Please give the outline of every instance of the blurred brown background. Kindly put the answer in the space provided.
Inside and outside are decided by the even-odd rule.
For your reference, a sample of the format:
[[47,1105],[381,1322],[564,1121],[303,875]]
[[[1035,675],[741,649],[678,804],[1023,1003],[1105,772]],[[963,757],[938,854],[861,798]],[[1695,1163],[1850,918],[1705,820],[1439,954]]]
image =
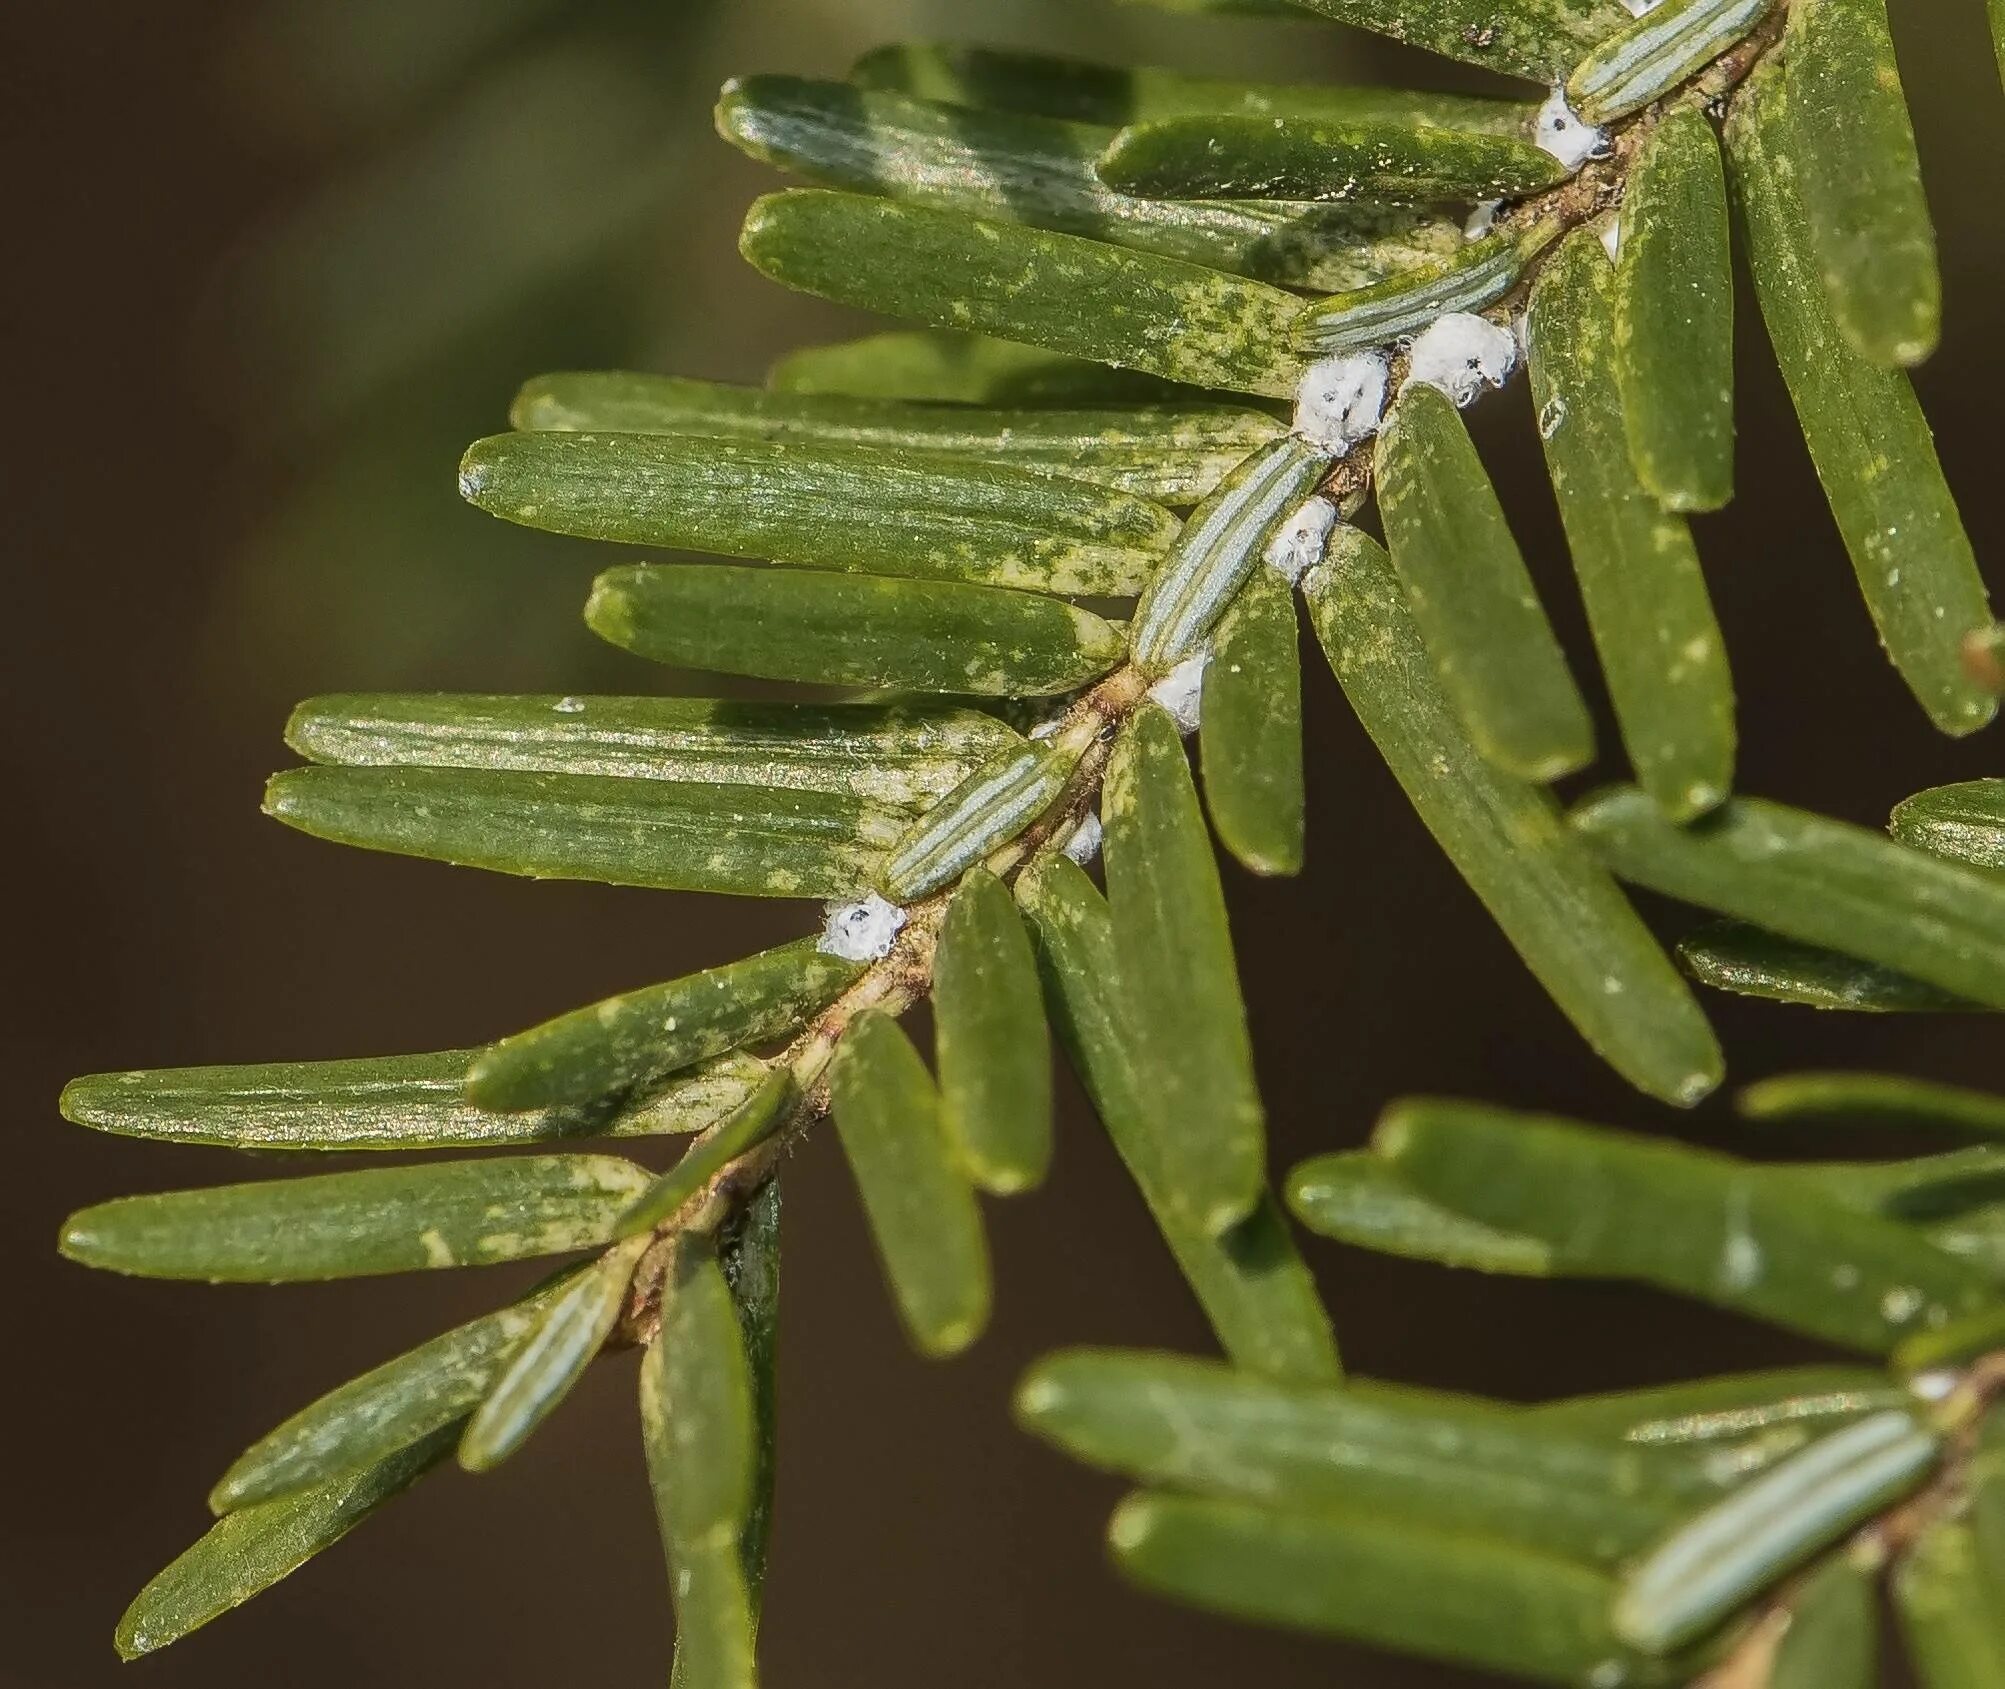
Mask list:
[[[4,1074],[12,1155],[0,1184],[6,1478],[0,1508],[0,1684],[16,1689],[110,1685],[617,1684],[665,1681],[668,1609],[630,1409],[630,1366],[607,1364],[521,1458],[484,1481],[441,1475],[290,1583],[161,1658],[121,1671],[109,1635],[125,1599],[204,1526],[203,1491],[241,1446],[315,1393],[509,1293],[508,1274],[263,1290],[130,1283],[61,1264],[50,1247],[64,1211],[110,1194],[263,1173],[227,1156],[98,1139],[57,1120],[60,1082],[88,1069],[451,1047],[804,929],[812,911],[507,880],[316,844],[258,817],[289,703],[332,687],[649,688],[662,676],[590,642],[578,623],[589,549],[507,529],[457,505],[451,471],[463,440],[498,427],[516,379],[537,368],[622,361],[753,380],[778,349],[853,325],[748,275],[732,253],[738,209],[766,178],[709,136],[707,97],[726,74],[755,67],[838,74],[857,51],[895,34],[960,34],[1291,75],[1439,77],[1440,69],[1317,25],[1209,25],[1083,0],[245,0],[148,9],[78,0],[10,7],[0,30],[9,202],[5,337],[7,942]],[[922,1365],[900,1343],[834,1146],[815,1141],[788,1172],[781,1508],[765,1642],[770,1683],[821,1689],[1099,1684],[1463,1685],[1473,1677],[1214,1623],[1120,1588],[1098,1546],[1115,1486],[1051,1457],[1008,1425],[1010,1382],[1043,1349],[1083,1341],[1205,1348],[1205,1333],[1091,1119],[1070,1105],[1052,1185],[993,1213],[1001,1300],[993,1334],[957,1365]],[[1423,837],[1316,662],[1310,666],[1313,864],[1299,884],[1230,883],[1279,1167],[1360,1138],[1385,1099],[1411,1089],[1459,1091],[1659,1129],[1687,1125],[1628,1093],[1572,1038]],[[1763,350],[1747,335],[1741,502],[1702,531],[1744,698],[1744,787],[1871,821],[1919,785],[2000,770],[2001,731],[1960,747],[1934,738],[1878,655]],[[1525,1289],[1309,1246],[1358,1371],[1517,1396],[1648,1382],[1805,1354],[1764,1331],[1655,1297],[1584,1285]],[[2005,346],[1996,173],[2005,115],[1976,0],[1899,8],[1946,252],[1950,338],[1920,381],[1982,555],[2005,590],[2005,501],[1996,496]],[[1995,1022],[1854,1021],[1714,1000],[1736,1075],[1850,1061],[2005,1084]],[[1520,386],[1482,409],[1479,431],[1576,651],[1581,638]],[[1718,1102],[1690,1126],[1734,1137]]]

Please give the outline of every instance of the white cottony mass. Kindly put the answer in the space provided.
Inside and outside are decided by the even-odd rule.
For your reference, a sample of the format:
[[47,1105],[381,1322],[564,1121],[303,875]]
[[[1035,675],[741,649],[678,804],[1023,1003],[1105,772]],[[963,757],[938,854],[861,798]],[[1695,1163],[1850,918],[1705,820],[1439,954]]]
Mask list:
[[1537,114],[1534,136],[1535,144],[1557,159],[1568,171],[1577,170],[1583,163],[1607,150],[1606,132],[1582,120],[1568,104],[1562,87],[1555,87]]
[[1433,386],[1447,394],[1460,407],[1466,407],[1487,387],[1502,387],[1517,362],[1518,346],[1515,333],[1472,313],[1445,313],[1415,339],[1410,349],[1407,382]]
[[1089,865],[1100,851],[1103,835],[1103,825],[1097,812],[1088,811],[1062,848],[1065,855],[1082,866]]
[[1309,366],[1298,385],[1293,431],[1338,456],[1377,431],[1383,414],[1389,379],[1389,361],[1383,353],[1372,351],[1331,356]]
[[1329,536],[1339,518],[1339,508],[1329,497],[1317,494],[1305,501],[1275,533],[1266,546],[1263,556],[1265,563],[1281,574],[1291,586],[1298,582],[1303,574],[1323,558]]
[[905,911],[873,891],[856,903],[829,905],[824,930],[818,949],[854,963],[879,960],[888,954],[906,919]]
[[1203,677],[1211,655],[1210,648],[1206,647],[1178,664],[1150,689],[1149,697],[1169,713],[1182,733],[1195,732],[1200,723]]

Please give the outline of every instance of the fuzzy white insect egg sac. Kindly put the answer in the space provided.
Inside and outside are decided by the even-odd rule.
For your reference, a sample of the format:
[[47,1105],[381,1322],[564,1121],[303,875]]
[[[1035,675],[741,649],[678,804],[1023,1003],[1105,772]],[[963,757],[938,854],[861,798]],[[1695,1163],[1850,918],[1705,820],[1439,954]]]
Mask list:
[[1472,313],[1445,313],[1414,339],[1410,349],[1407,382],[1432,386],[1447,394],[1459,408],[1468,406],[1486,387],[1502,387],[1516,364],[1520,349],[1514,332]]
[[1338,456],[1377,431],[1385,408],[1389,379],[1389,361],[1383,353],[1372,351],[1343,354],[1323,359],[1309,366],[1298,385],[1293,431]]
[[1556,86],[1538,111],[1533,138],[1536,145],[1557,159],[1567,170],[1572,171],[1607,149],[1606,131],[1583,121],[1567,102],[1563,87]]
[[1168,712],[1181,732],[1186,734],[1196,731],[1200,724],[1204,672],[1211,655],[1210,647],[1206,647],[1179,663],[1151,687],[1148,697]]
[[1065,855],[1082,866],[1089,865],[1099,853],[1103,837],[1103,824],[1097,812],[1088,811],[1062,848]]
[[873,891],[856,903],[829,905],[819,950],[851,962],[878,961],[888,954],[907,917],[904,910]]
[[1318,493],[1305,501],[1272,536],[1263,553],[1263,561],[1282,575],[1292,587],[1306,570],[1322,560],[1330,535],[1340,515],[1336,502]]

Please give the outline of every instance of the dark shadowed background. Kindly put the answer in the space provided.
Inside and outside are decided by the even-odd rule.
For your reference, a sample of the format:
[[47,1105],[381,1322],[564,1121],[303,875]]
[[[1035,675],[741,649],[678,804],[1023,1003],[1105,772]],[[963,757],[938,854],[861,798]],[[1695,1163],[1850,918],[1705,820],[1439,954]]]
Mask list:
[[[329,688],[650,689],[663,674],[591,642],[577,620],[591,549],[503,528],[456,502],[454,458],[533,369],[621,362],[752,380],[783,347],[861,326],[752,277],[732,251],[739,208],[769,178],[710,137],[708,96],[727,73],[760,68],[831,74],[887,36],[954,33],[1278,74],[1439,78],[1440,68],[1316,24],[1209,26],[1086,0],[260,0],[144,8],[75,0],[11,7],[0,31],[8,205],[4,356],[6,989],[1,1321],[0,1683],[11,1689],[391,1683],[513,1688],[665,1682],[669,1613],[630,1401],[631,1360],[605,1363],[523,1455],[494,1477],[438,1476],[288,1584],[155,1661],[120,1669],[109,1636],[124,1601],[205,1525],[204,1491],[239,1448],[316,1393],[509,1294],[523,1273],[264,1290],[128,1282],[59,1263],[51,1246],[62,1214],[106,1195],[260,1174],[231,1156],[94,1138],[55,1115],[62,1080],[89,1069],[451,1048],[805,930],[813,910],[501,879],[309,842],[257,814],[292,701]],[[1099,1542],[1116,1489],[1013,1432],[1007,1394],[1031,1357],[1070,1341],[1207,1348],[1206,1332],[1093,1121],[1068,1094],[1055,1177],[1041,1195],[992,1209],[1000,1301],[992,1334],[957,1364],[924,1365],[902,1346],[835,1147],[821,1133],[788,1169],[780,1505],[764,1650],[777,1689],[996,1689],[1105,1683],[1460,1686],[1474,1677],[1217,1623],[1129,1593],[1108,1572]],[[1299,883],[1228,878],[1279,1167],[1361,1138],[1388,1097],[1424,1088],[1733,1140],[1723,1102],[1686,1121],[1625,1091],[1576,1041],[1430,846],[1312,657],[1312,860]],[[2001,731],[1962,746],[1934,737],[1880,657],[1759,338],[1745,335],[1741,501],[1700,528],[1744,703],[1744,788],[1871,822],[1917,786],[2001,770]],[[1366,1373],[1518,1396],[1655,1382],[1812,1351],[1668,1299],[1594,1286],[1526,1287],[1385,1262],[1310,1240],[1351,1366]],[[2005,384],[2004,222],[1996,214],[2005,112],[1976,0],[1899,8],[1946,254],[1949,337],[1920,383],[1981,554],[2005,589],[1998,394]],[[1846,1018],[1712,1000],[1738,1079],[1804,1063],[1881,1064],[2005,1084],[1996,1021]],[[1483,407],[1477,429],[1573,649],[1584,649],[1521,384]]]

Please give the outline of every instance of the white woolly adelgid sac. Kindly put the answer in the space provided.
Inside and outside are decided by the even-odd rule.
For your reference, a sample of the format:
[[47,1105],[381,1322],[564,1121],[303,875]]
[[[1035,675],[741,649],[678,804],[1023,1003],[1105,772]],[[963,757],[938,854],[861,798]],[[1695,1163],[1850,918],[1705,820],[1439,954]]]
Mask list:
[[846,960],[860,962],[879,960],[888,954],[907,917],[904,910],[873,891],[856,903],[830,905],[818,949]]
[[1939,1402],[1951,1395],[1957,1387],[1959,1376],[1953,1368],[1944,1368],[1917,1374],[1908,1379],[1908,1390],[1918,1399],[1925,1402]]
[[1305,571],[1321,560],[1330,534],[1339,518],[1339,507],[1325,495],[1317,494],[1305,501],[1272,536],[1263,553],[1264,562],[1277,571],[1292,585],[1298,582]]
[[1211,655],[1210,648],[1206,647],[1178,664],[1150,688],[1149,697],[1169,713],[1181,731],[1187,734],[1196,730],[1200,723],[1203,677]]
[[1491,233],[1503,202],[1500,198],[1480,201],[1466,219],[1462,232],[1465,240],[1472,241],[1480,239]]
[[1293,425],[1295,433],[1337,455],[1376,432],[1385,408],[1390,365],[1384,353],[1369,351],[1343,354],[1320,360],[1308,367],[1299,383]]
[[1562,87],[1555,87],[1537,113],[1534,135],[1535,144],[1557,159],[1570,172],[1607,149],[1606,131],[1583,121],[1568,104]]
[[1102,841],[1103,825],[1098,814],[1088,811],[1063,847],[1063,854],[1082,866],[1089,865],[1098,854]]
[[1437,319],[1411,343],[1406,381],[1434,387],[1447,394],[1459,408],[1469,405],[1487,386],[1501,387],[1508,378],[1518,358],[1518,343],[1514,332],[1472,313],[1447,313]]

